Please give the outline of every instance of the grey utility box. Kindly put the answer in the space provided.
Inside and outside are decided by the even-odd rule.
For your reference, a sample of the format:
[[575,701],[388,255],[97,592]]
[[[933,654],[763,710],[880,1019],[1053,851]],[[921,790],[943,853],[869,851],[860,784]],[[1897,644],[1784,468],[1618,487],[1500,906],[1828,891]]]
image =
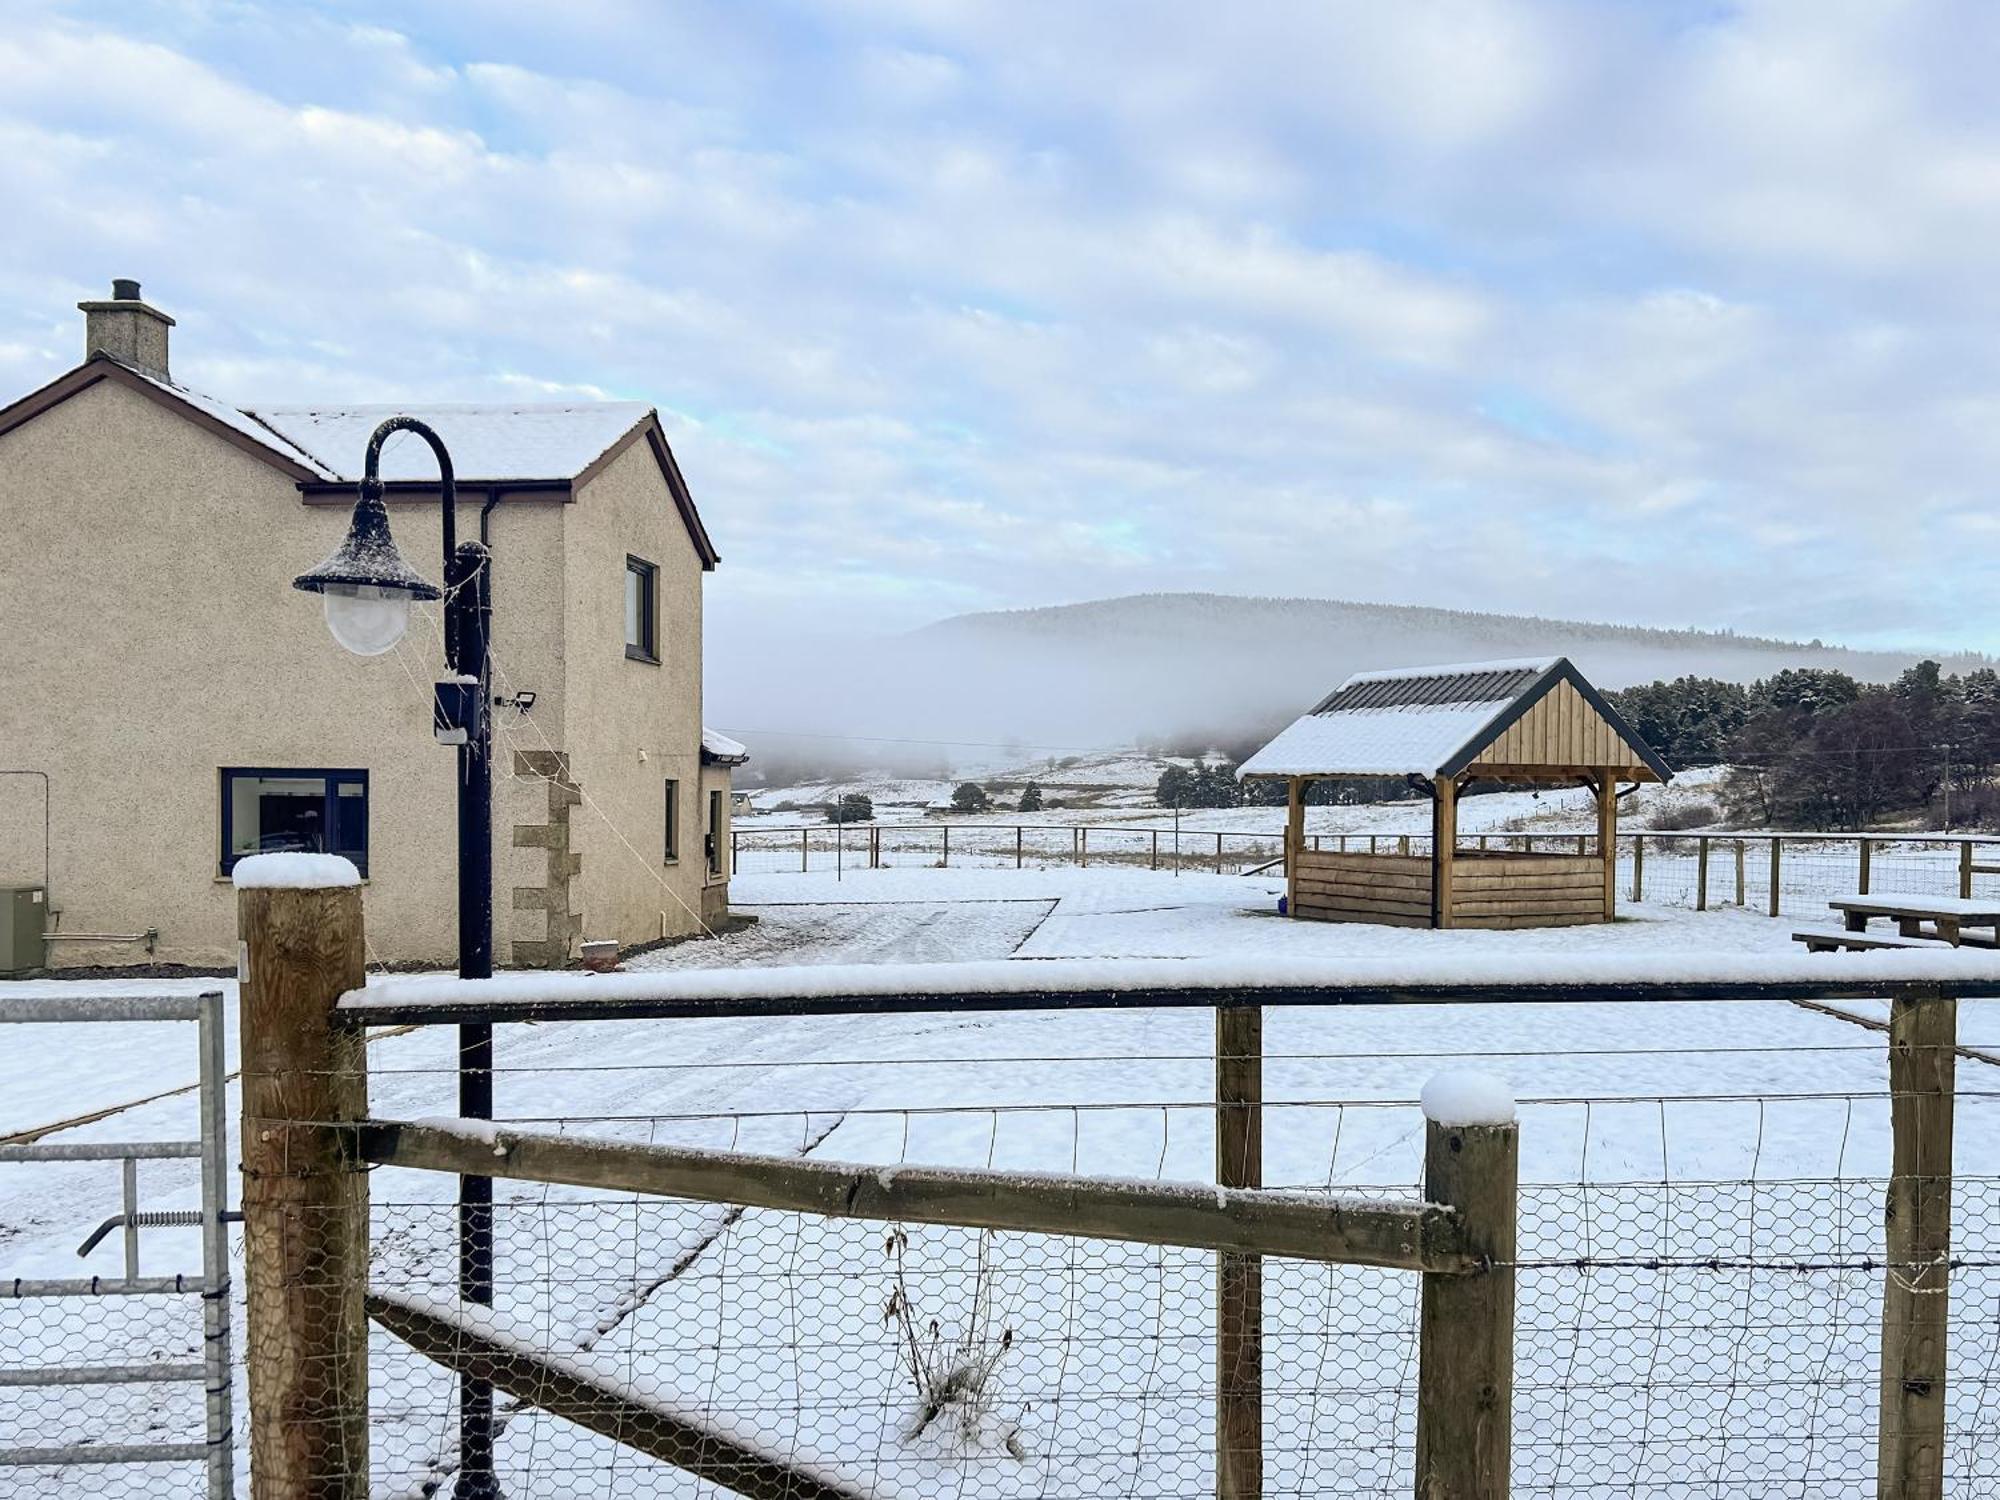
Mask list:
[[0,886],[0,977],[43,968],[46,962],[44,941],[48,909],[44,887],[38,886]]

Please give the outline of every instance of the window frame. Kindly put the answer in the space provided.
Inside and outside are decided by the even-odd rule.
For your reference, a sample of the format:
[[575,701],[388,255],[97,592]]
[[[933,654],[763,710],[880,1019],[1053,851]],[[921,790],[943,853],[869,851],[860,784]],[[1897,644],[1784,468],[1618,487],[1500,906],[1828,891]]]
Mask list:
[[341,784],[359,783],[362,806],[361,847],[357,855],[343,852],[341,857],[349,858],[365,880],[369,873],[370,817],[372,794],[367,768],[318,767],[218,766],[219,816],[219,876],[228,878],[239,860],[259,851],[234,854],[234,808],[233,783],[239,778],[300,780],[319,779],[322,784],[322,829],[332,829],[337,821],[335,805]]
[[625,560],[627,588],[635,575],[640,581],[640,642],[636,643],[627,638],[624,644],[625,658],[655,665],[662,663],[659,649],[659,565],[633,554],[627,554]]
[[723,874],[720,841],[725,806],[722,789],[710,788],[706,800],[706,810],[708,826],[705,833],[706,868],[709,875],[715,877]]
[[670,865],[678,864],[681,823],[678,800],[680,783],[679,778],[664,778],[664,854],[663,863]]

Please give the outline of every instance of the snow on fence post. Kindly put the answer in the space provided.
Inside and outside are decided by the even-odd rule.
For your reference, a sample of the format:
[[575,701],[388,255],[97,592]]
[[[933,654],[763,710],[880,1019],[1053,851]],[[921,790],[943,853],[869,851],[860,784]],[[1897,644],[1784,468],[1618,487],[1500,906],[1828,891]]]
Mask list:
[[367,1328],[363,1304],[369,1260],[368,1186],[365,1170],[344,1148],[344,1127],[366,1115],[365,1061],[361,1031],[332,1024],[338,997],[364,984],[364,927],[358,874],[349,862],[328,855],[265,855],[242,859],[235,868],[241,942],[241,1166],[252,1499],[303,1496],[359,1500],[368,1494]]
[[1948,1309],[1956,1025],[1956,996],[1934,990],[1910,989],[1893,997],[1890,1021],[1890,1077],[1893,1142],[1892,1169],[1885,1208],[1886,1262],[1882,1319],[1877,1493],[1880,1500],[1939,1500],[1944,1491]]
[[1456,1209],[1463,1221],[1468,1248],[1483,1264],[1471,1273],[1422,1274],[1415,1474],[1417,1500],[1506,1500],[1510,1487],[1518,1134],[1513,1097],[1503,1082],[1479,1073],[1455,1072],[1435,1076],[1422,1091],[1426,1119],[1425,1198]]
[[[1222,1252],[1217,1258],[1216,1363],[1216,1493],[1219,1500],[1259,1500],[1263,1493],[1262,1260],[1259,1256]],[[1216,1010],[1216,1182],[1221,1187],[1258,1187],[1262,1185],[1262,1107],[1263,1013],[1260,1006],[1222,1006]]]

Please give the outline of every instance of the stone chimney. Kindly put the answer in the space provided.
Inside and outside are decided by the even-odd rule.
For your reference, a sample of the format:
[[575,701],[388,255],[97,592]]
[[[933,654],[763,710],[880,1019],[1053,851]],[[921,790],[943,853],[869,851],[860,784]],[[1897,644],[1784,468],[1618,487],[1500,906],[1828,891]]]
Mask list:
[[122,278],[113,280],[111,301],[84,301],[77,305],[86,315],[86,359],[101,351],[162,379],[169,379],[168,332],[175,320],[142,300],[138,281]]

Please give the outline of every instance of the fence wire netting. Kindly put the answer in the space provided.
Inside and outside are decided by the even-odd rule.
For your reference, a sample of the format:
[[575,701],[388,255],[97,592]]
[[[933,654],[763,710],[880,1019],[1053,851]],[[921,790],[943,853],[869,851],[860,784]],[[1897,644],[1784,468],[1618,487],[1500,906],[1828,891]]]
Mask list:
[[[102,1496],[109,1500],[143,1500],[156,1496],[197,1500],[208,1493],[203,1439],[205,1391],[200,1381],[139,1380],[99,1385],[15,1383],[0,1379],[0,1452],[26,1456],[24,1450],[88,1452],[169,1444],[193,1450],[183,1459],[142,1464],[91,1463],[84,1468],[28,1463],[0,1469],[0,1495],[28,1498]],[[0,1361],[10,1376],[19,1371],[36,1376],[91,1367],[199,1367],[205,1338],[200,1297],[137,1297],[109,1292],[99,1297],[59,1299],[0,1295]]]
[[[856,1493],[933,1496],[1195,1496],[1216,1492],[1218,1255],[1086,1238],[867,1221],[497,1181],[495,1326],[510,1346],[558,1357],[642,1402],[791,1457]],[[1705,1042],[1489,1048],[1486,1066],[1556,1085],[1523,1105],[1513,1429],[1515,1494],[1557,1496],[1849,1497],[1874,1491],[1890,1130],[1884,1038],[1834,1021],[1812,1047],[1732,1039],[1795,1007],[1708,1006],[1731,1014]],[[862,1163],[1033,1170],[1148,1180],[1214,1180],[1213,1053],[1190,1042],[1187,1016],[1085,1020],[1068,1052],[1051,1044],[1082,1018],[1040,1018],[1029,1053],[1021,1018],[927,1018],[920,1039],[890,1033],[911,1018],[854,1018],[772,1060],[554,1063],[560,1025],[500,1057],[500,1109],[526,1127],[576,1136]],[[1420,1277],[1411,1272],[1263,1259],[1262,1465],[1267,1496],[1402,1496],[1413,1492]],[[1419,1051],[1353,1057],[1302,1032],[1266,1046],[1265,1175],[1269,1186],[1420,1202],[1424,1123],[1408,1092],[1336,1099],[1310,1088],[1349,1073],[1434,1067]],[[1961,1172],[1953,1189],[1947,1494],[1969,1500],[2000,1487],[2000,1186],[1972,1143],[2000,1107],[1983,1069],[1962,1062],[1958,1099]],[[696,1496],[724,1489],[503,1394],[496,1468],[508,1495]],[[456,1382],[439,1365],[379,1329],[374,1335],[370,1430],[376,1490],[400,1495],[449,1484],[457,1458]],[[423,1307],[456,1301],[452,1178],[385,1167],[373,1173],[372,1285]],[[1596,1096],[1608,1062],[1695,1080],[1673,1095]],[[447,1077],[419,1065],[377,1079],[377,1093],[448,1099]],[[1681,1007],[1647,1034],[1699,1025],[1703,1007]],[[1809,1091],[1801,1074],[1843,1086]]]
[[[1774,916],[1825,919],[1827,900],[1864,890],[1877,895],[2000,898],[2000,842],[1869,835],[1865,862],[1859,835],[1676,834],[1627,831],[1617,836],[1619,900],[1718,910],[1739,908]],[[1088,824],[952,824],[931,822],[775,827],[740,824],[733,835],[732,868],[744,874],[860,872],[867,869],[994,868],[1134,868],[1241,875],[1267,866],[1281,875],[1283,832]],[[1572,832],[1460,834],[1461,852],[1595,853],[1594,833]],[[1430,855],[1433,842],[1426,831],[1399,833],[1308,833],[1309,846],[1318,852]]]

